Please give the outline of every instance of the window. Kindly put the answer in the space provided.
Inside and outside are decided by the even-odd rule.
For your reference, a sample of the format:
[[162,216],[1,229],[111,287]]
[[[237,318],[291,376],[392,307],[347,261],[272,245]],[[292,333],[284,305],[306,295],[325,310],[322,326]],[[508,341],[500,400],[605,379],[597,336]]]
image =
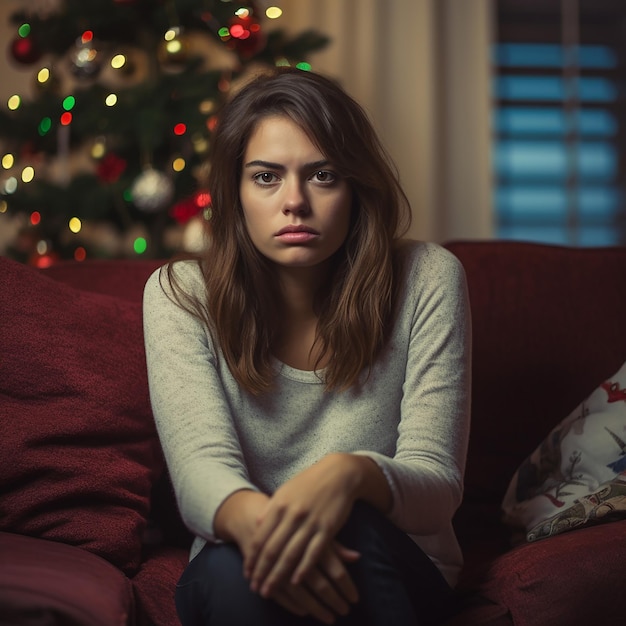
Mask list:
[[626,3],[602,1],[585,3],[581,0],[497,0],[497,39],[494,45],[494,143],[495,205],[498,237],[579,246],[626,245],[625,163],[626,159],[624,104],[625,71],[619,34],[626,21]]

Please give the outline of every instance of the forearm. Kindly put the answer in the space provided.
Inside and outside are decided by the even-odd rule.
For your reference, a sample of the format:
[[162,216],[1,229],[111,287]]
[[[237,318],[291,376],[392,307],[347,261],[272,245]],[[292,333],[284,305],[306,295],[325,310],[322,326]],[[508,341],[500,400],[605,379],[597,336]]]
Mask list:
[[214,520],[214,529],[216,537],[227,542],[235,542],[243,549],[242,542],[247,538],[251,538],[256,526],[258,517],[265,507],[269,499],[267,495],[251,490],[244,489],[235,492],[225,499],[216,512]]
[[344,463],[347,471],[353,478],[354,500],[361,500],[371,505],[382,513],[387,514],[392,509],[393,497],[389,484],[382,470],[374,460],[367,456],[359,454],[350,454],[338,453],[339,461]]

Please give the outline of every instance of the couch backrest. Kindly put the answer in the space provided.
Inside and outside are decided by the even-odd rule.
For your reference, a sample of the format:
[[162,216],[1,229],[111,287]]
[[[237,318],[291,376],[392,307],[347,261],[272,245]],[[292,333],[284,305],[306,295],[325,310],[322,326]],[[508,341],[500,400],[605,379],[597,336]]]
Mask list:
[[452,242],[445,246],[460,259],[466,269],[473,319],[473,404],[470,446],[466,478],[466,502],[499,503],[515,470],[557,423],[565,417],[602,382],[615,373],[626,360],[626,248],[580,249],[525,243],[495,242]]

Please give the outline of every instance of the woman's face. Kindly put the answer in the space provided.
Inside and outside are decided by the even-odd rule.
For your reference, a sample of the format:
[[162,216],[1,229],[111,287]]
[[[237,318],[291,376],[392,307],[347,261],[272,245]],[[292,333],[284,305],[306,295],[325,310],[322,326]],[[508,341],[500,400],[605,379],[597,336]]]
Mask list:
[[285,267],[315,267],[327,260],[343,245],[349,231],[352,195],[348,183],[337,174],[333,166],[296,123],[284,116],[272,116],[260,119],[247,144],[243,161],[239,193],[248,232],[253,243],[260,253],[278,265]]

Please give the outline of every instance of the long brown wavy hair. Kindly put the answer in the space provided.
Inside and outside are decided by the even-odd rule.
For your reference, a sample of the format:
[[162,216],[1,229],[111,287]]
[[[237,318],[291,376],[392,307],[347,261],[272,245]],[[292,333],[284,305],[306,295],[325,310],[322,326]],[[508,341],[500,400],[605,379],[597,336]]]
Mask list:
[[211,167],[208,183],[212,201],[212,217],[209,225],[211,246],[199,261],[206,284],[207,301],[200,302],[188,294],[177,281],[173,264],[168,265],[168,277],[178,303],[206,323],[232,374],[242,387],[255,394],[269,390],[273,384],[272,349],[275,339],[276,302],[280,301],[276,274],[271,263],[257,251],[248,234],[239,195],[243,158],[248,141],[261,118],[277,115],[286,116],[299,125],[350,186],[353,200],[350,231],[344,244],[334,256],[331,277],[316,300],[318,320],[315,347],[327,363],[323,373],[327,389],[345,389],[357,384],[362,371],[369,371],[386,340],[391,325],[397,280],[396,247],[410,223],[410,208],[393,165],[362,108],[333,81],[318,74],[290,68],[278,68],[251,81],[221,111],[209,156]]

